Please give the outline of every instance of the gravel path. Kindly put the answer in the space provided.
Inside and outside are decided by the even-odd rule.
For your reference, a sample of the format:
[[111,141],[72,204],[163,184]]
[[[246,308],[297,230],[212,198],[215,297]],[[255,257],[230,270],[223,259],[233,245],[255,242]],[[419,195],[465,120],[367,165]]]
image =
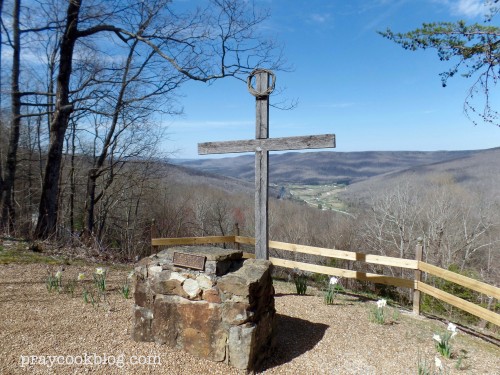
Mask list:
[[[83,302],[80,286],[75,290],[75,298],[68,294],[48,293],[45,286],[48,266],[39,264],[21,265],[0,265],[0,374],[209,374],[242,374],[228,366],[199,359],[185,353],[152,343],[136,343],[130,339],[132,299],[125,300],[119,293],[128,271],[109,271],[109,300],[95,308]],[[332,306],[325,306],[321,297],[316,295],[296,296],[291,284],[277,282],[276,287],[277,331],[277,348],[274,356],[267,361],[263,374],[381,374],[417,374],[418,357],[434,365],[435,352],[432,334],[447,328],[442,323],[401,313],[395,324],[381,325],[370,322],[368,313],[375,302],[360,300],[356,297],[338,296]],[[451,374],[500,374],[500,348],[461,332],[453,339],[455,353],[465,353],[460,368],[456,370],[457,358],[443,362]],[[63,273],[64,280],[75,278],[80,271],[91,275],[94,268],[67,266]],[[106,359],[114,364],[95,364]],[[151,364],[133,364],[146,361],[149,355]],[[70,361],[83,362],[83,364],[61,364]],[[39,362],[45,360],[45,364],[29,364],[35,360]]]

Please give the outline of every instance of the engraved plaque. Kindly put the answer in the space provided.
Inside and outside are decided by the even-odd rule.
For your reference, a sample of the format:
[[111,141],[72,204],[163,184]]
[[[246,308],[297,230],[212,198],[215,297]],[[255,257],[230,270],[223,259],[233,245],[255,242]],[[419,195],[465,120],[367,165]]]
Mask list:
[[176,266],[180,266],[204,271],[206,256],[195,255],[186,253],[174,252],[173,259],[173,264]]

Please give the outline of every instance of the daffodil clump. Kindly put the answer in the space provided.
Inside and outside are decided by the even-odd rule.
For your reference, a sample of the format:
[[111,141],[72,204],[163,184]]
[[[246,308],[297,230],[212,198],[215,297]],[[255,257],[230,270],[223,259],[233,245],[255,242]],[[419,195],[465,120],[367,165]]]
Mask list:
[[307,290],[307,277],[306,273],[294,267],[293,272],[293,278],[296,288],[297,294],[301,295],[305,295]]
[[[77,277],[70,278],[65,283],[63,288],[62,278],[64,273],[60,270],[55,273],[49,273],[49,274],[46,280],[46,287],[49,292],[56,290],[59,292],[69,293],[73,298],[76,290],[81,290],[83,298],[85,303],[91,303],[93,307],[99,306],[100,302],[102,301],[106,302],[107,292],[107,270],[102,267],[97,267],[93,273],[91,279],[94,282],[86,283],[85,281],[87,277],[83,272],[78,273]],[[131,292],[131,281],[134,275],[134,271],[131,271],[127,276],[126,280],[120,291],[124,298],[128,299]]]
[[128,275],[126,280],[123,286],[122,287],[121,291],[124,298],[127,299],[129,298],[130,290],[130,282],[132,279],[134,275],[134,271],[131,271]]
[[450,341],[457,333],[457,326],[450,322],[448,325],[447,329],[444,333],[440,334],[434,334],[433,339],[435,342],[436,349],[442,356],[446,358],[450,358],[452,354],[452,349]]
[[386,308],[387,302],[385,299],[381,299],[376,302],[376,308],[372,309],[372,320],[377,323],[380,324],[385,324],[386,320]]
[[72,297],[74,297],[74,293],[77,285],[77,281],[74,279],[70,279],[65,283],[65,287],[64,288],[67,293],[71,294]]
[[94,278],[94,282],[98,290],[103,294],[106,290],[106,280],[107,272],[104,268],[100,267],[95,269],[97,270],[95,271],[93,276]]
[[332,276],[329,280],[327,287],[325,290],[324,299],[325,304],[330,305],[332,305],[334,301],[336,295],[339,291],[343,290],[342,286],[339,283],[339,278]]
[[62,271],[58,270],[55,274],[50,273],[46,280],[46,287],[49,293],[55,290],[56,290],[61,293],[62,289]]
[[[84,286],[83,286],[82,287],[82,294],[84,301],[86,304],[90,302],[92,305],[93,306],[95,305],[95,301],[93,292],[90,290],[89,290]],[[82,286],[84,281],[85,279],[85,274],[83,273],[79,273],[77,279],[80,282],[82,282]]]

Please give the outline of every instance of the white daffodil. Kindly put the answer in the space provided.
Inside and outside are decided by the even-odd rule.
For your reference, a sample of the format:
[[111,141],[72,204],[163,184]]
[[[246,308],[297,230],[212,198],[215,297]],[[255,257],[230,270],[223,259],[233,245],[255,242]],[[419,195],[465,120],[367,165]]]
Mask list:
[[80,281],[81,281],[85,279],[85,274],[83,273],[79,273],[77,278],[79,282]]
[[376,302],[378,308],[382,308],[386,306],[387,302],[385,299],[381,299]]
[[436,369],[442,369],[443,367],[441,360],[436,356],[435,357],[435,365]]
[[98,269],[97,267],[95,273],[98,275],[103,275],[104,273],[104,269],[100,267]]
[[333,276],[330,279],[329,284],[332,285],[336,285],[338,282],[338,278],[337,278]]
[[128,274],[127,278],[130,279],[134,276],[134,271],[132,271]]
[[434,334],[433,337],[433,339],[439,343],[440,345],[442,342],[442,340],[440,335],[438,334]]
[[452,334],[450,338],[452,338],[458,333],[457,330],[457,326],[454,324],[450,322],[447,328],[447,330],[452,332]]
[[62,275],[62,271],[57,271],[55,275],[56,278],[59,279],[60,279]]

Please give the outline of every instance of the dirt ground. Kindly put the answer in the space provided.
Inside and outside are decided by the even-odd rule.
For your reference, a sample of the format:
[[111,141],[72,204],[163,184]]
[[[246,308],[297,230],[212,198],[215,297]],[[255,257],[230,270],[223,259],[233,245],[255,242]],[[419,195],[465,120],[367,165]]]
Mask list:
[[[63,272],[63,282],[75,278],[81,272],[86,274],[87,281],[78,283],[72,297],[70,293],[47,292],[45,282],[49,272],[55,272],[59,267],[42,264],[7,264],[0,267],[0,374],[217,374],[239,374],[243,373],[220,363],[214,363],[153,343],[139,343],[131,340],[133,298],[126,299],[119,293],[129,271],[110,269],[107,301],[95,306],[85,303],[82,297],[82,286],[91,286],[90,276],[96,268],[87,266],[66,266]],[[381,325],[371,322],[368,315],[376,302],[345,295],[336,296],[335,305],[325,305],[320,294],[296,296],[293,285],[276,281],[277,345],[274,355],[265,363],[262,374],[417,374],[418,362],[433,366],[437,355],[432,337],[434,333],[446,330],[445,323],[401,312],[393,324]],[[449,360],[441,359],[449,374],[500,374],[500,347],[462,332],[452,339],[454,357]]]

